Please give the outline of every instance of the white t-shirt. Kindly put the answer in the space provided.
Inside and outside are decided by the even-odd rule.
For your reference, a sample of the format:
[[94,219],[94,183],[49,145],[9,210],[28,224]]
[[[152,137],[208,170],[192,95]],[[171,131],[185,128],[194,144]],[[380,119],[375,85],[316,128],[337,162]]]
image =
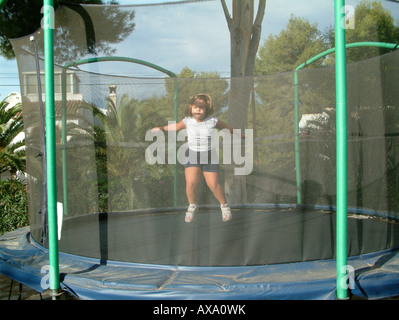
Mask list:
[[188,147],[192,150],[198,152],[206,151],[211,150],[214,146],[214,136],[218,119],[217,117],[209,117],[200,122],[191,117],[187,117],[183,119],[183,121],[186,127],[188,140]]

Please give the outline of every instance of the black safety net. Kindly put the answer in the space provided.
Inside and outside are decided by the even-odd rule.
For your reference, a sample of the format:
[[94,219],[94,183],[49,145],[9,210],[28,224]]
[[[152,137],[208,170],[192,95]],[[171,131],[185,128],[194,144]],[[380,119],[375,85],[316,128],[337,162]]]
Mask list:
[[[59,249],[64,252],[101,259],[146,263],[201,266],[255,265],[335,258],[336,158],[336,122],[334,53],[299,70],[295,81],[295,64],[273,69],[277,61],[288,61],[293,54],[292,45],[296,40],[286,36],[285,51],[276,44],[296,21],[315,23],[311,15],[300,16],[304,10],[293,10],[291,17],[282,14],[277,1],[266,1],[258,54],[253,57],[254,71],[250,75],[237,72],[238,55],[243,54],[231,34],[238,15],[231,1],[200,1],[184,1],[160,5],[125,6],[109,5],[60,6],[55,13],[54,51],[55,55],[55,99]],[[399,245],[399,90],[399,51],[374,48],[354,49],[363,58],[348,60],[347,88],[348,92],[348,255],[355,255],[392,248]],[[219,204],[201,176],[197,201],[200,209],[191,223],[184,222],[187,204],[184,162],[187,145],[185,132],[152,132],[152,128],[184,119],[188,100],[198,92],[211,95],[216,109],[214,116],[235,128],[243,139],[225,132],[218,132],[219,179],[232,209],[232,221],[223,222]],[[26,147],[30,227],[34,241],[46,245],[46,220],[43,214],[44,153],[42,124],[46,102],[40,92],[39,79],[44,90],[43,28],[32,35],[11,41],[18,59],[22,96]],[[302,63],[330,47],[327,42],[315,41],[290,60]],[[378,34],[368,33],[368,38],[360,41],[380,42]],[[271,33],[275,23],[279,20],[283,31]],[[333,4],[330,13],[323,13],[333,22]],[[298,127],[295,122],[296,105],[298,109]],[[253,22],[259,6],[256,0]],[[228,14],[235,18],[228,23]]]

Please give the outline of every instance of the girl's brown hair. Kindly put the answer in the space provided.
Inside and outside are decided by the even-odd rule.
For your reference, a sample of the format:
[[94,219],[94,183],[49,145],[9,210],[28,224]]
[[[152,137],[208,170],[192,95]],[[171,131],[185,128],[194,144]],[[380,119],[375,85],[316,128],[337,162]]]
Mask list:
[[192,104],[193,106],[196,100],[200,100],[204,101],[205,105],[205,115],[206,117],[212,115],[215,111],[211,97],[207,94],[204,94],[200,93],[202,94],[197,94],[195,95],[190,99],[185,111],[185,115],[191,117],[192,115]]

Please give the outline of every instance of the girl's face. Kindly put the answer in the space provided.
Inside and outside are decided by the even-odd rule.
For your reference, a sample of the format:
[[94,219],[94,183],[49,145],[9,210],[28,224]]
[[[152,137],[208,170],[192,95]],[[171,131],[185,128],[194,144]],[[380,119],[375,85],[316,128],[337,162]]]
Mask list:
[[205,101],[197,99],[191,106],[191,112],[193,116],[194,119],[201,122],[202,121],[203,121],[206,115],[206,106]]

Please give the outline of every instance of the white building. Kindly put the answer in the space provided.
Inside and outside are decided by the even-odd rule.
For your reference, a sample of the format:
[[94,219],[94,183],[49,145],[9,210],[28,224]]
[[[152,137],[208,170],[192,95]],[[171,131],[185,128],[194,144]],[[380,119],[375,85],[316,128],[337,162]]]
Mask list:
[[321,126],[327,124],[329,120],[330,116],[325,111],[321,113],[303,114],[299,123],[299,128],[301,132],[306,132],[309,130],[321,129]]

